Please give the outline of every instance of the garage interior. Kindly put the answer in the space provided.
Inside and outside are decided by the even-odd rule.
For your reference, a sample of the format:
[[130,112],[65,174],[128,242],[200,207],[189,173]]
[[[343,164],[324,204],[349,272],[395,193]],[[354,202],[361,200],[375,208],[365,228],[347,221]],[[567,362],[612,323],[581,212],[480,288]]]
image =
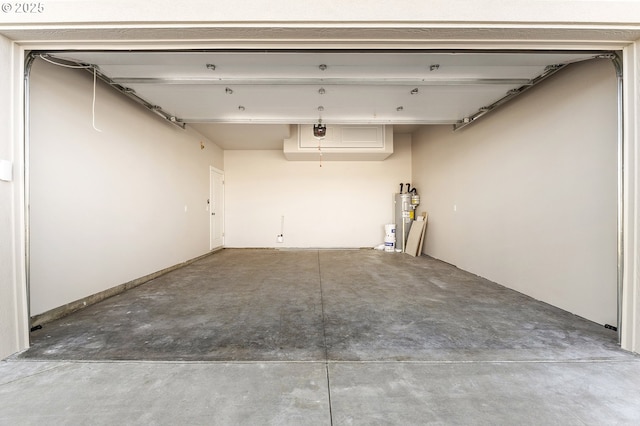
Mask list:
[[[408,182],[422,198],[414,214],[429,213],[424,253],[605,326],[617,324],[617,79],[610,52],[333,52],[122,52],[36,52],[30,73],[30,129],[29,164],[30,186],[30,312],[31,318],[191,260],[218,248],[372,248],[384,242],[384,224],[394,223],[394,195]],[[314,138],[312,127],[320,122],[328,126],[325,138]],[[98,71],[109,79],[110,85],[100,84]]]
[[[301,420],[310,424],[375,423],[380,400],[393,401],[384,415],[408,424],[429,420],[463,423],[479,413],[500,423],[534,414],[540,423],[632,423],[640,418],[640,408],[631,396],[638,357],[617,348],[618,334],[603,325],[617,325],[617,79],[610,52],[388,52],[78,52],[38,52],[30,76],[30,307],[33,323],[32,346],[16,359],[38,361],[23,368],[46,372],[54,362],[97,361],[107,362],[103,370],[70,372],[61,382],[88,374],[110,383],[156,374],[161,370],[176,383],[172,391],[184,395],[195,377],[226,378],[215,385],[218,398],[245,398],[253,385],[262,395],[252,409],[221,412],[222,423],[233,423],[241,416],[262,423]],[[384,224],[394,223],[393,195],[401,184],[411,183],[422,197],[417,211],[429,213],[422,256],[372,249],[384,240]],[[375,141],[358,139],[345,147],[340,136],[353,129],[374,129]],[[255,385],[282,376],[290,380],[287,394]],[[181,375],[178,369],[190,363],[214,362],[211,369]],[[155,394],[157,414],[166,416],[171,403]],[[312,137],[315,124],[327,125],[327,141]],[[138,361],[120,374],[111,369],[121,361]],[[192,394],[200,405],[212,401]],[[42,391],[45,383],[35,383],[34,392]],[[230,375],[216,370],[238,368]],[[491,402],[479,396],[491,392]]]

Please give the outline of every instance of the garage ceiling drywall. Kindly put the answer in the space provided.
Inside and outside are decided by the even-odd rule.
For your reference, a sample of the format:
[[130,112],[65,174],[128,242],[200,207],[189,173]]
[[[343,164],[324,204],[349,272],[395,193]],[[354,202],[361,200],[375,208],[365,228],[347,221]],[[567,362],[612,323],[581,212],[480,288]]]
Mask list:
[[594,58],[603,52],[581,52],[529,51],[525,52],[469,51],[346,51],[104,51],[44,52],[41,56],[50,61],[70,61],[96,68],[101,76],[121,90],[143,100],[161,115],[175,123],[191,125],[225,149],[280,149],[283,139],[289,136],[289,124],[317,123],[321,118],[325,124],[360,124],[365,123],[401,125],[438,124],[464,125],[492,109],[503,100],[515,96],[568,64]]

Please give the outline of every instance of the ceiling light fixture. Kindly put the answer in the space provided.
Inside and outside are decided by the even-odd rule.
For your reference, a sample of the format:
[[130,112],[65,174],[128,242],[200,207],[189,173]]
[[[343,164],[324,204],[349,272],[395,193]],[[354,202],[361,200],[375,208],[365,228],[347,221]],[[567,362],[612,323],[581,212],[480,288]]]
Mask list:
[[321,64],[320,63],[319,68],[321,71],[325,71],[327,69],[327,65],[325,64]]
[[229,94],[233,94],[233,90],[231,88],[227,87],[225,89],[225,93],[231,95]]
[[206,68],[213,71],[216,70],[216,65],[212,64],[206,64]]
[[396,112],[397,111],[399,112],[404,110],[404,107],[403,106],[399,106],[396,108]]
[[324,95],[326,92],[324,88],[320,88],[318,91],[318,92],[320,95]]
[[419,93],[419,89],[417,88],[415,88],[411,90],[410,93],[411,95],[415,95]]
[[245,107],[241,105],[239,107],[238,105],[238,110],[242,112],[243,111],[245,111]]
[[438,64],[434,64],[430,66],[430,71],[435,71],[439,69],[440,67],[440,65]]

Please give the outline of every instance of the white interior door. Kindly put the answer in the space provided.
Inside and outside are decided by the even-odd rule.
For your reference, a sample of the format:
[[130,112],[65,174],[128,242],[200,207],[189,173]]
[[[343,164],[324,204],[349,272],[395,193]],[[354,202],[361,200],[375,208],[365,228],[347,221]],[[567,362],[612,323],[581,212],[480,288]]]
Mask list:
[[212,167],[210,167],[210,197],[209,201],[210,225],[210,249],[221,247],[224,245],[224,219],[223,215],[224,209],[224,177],[223,172]]

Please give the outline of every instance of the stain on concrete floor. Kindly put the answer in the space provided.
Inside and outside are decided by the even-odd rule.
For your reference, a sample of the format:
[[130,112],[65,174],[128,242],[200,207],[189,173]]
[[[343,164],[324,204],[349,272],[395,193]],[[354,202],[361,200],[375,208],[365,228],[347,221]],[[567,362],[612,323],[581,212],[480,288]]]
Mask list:
[[54,360],[167,360],[200,361],[493,361],[626,359],[634,356],[617,348],[616,333],[596,324],[426,256],[415,258],[403,254],[364,250],[276,250],[226,249],[133,289],[48,324],[31,334],[32,347],[21,354],[20,358]]

